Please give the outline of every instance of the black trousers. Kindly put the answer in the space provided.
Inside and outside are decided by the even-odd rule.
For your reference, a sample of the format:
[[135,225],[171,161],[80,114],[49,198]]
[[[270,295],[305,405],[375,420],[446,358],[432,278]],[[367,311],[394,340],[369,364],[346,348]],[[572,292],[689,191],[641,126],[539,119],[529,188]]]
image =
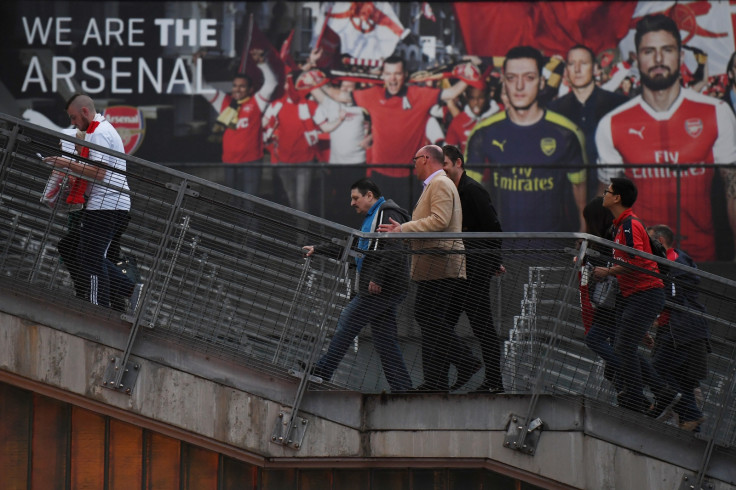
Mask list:
[[420,327],[422,338],[421,344],[422,348],[423,384],[426,389],[447,390],[449,385],[448,377],[451,351],[456,356],[464,356],[471,360],[472,354],[455,332],[456,314],[451,305],[450,298],[455,290],[463,288],[465,280],[461,279],[448,278],[435,280],[417,281],[417,291],[414,314],[416,320]]
[[[501,342],[496,332],[491,311],[490,296],[490,286],[494,271],[494,265],[489,263],[478,263],[478,261],[468,260],[466,265],[467,281],[459,280],[460,287],[454,289],[450,302],[451,311],[449,319],[453,325],[457,324],[462,312],[465,311],[474,335],[479,340],[483,362],[485,366],[485,380],[495,387],[502,387],[501,368]],[[461,346],[450,351],[450,362],[459,369],[468,362],[467,352]]]

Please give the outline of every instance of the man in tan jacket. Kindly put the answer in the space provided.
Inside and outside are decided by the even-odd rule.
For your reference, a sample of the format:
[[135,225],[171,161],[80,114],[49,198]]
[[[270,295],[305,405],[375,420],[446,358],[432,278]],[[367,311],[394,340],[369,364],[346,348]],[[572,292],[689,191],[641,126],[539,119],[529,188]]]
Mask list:
[[[455,334],[448,298],[450,292],[466,279],[464,253],[452,253],[464,250],[462,240],[414,239],[410,245],[415,253],[412,257],[411,277],[417,284],[414,316],[422,331],[422,358],[424,381],[415,391],[448,392],[449,352],[455,350],[452,357],[467,359],[470,364],[477,362],[468,348]],[[423,182],[424,188],[413,212],[411,221],[401,224],[393,220],[389,223],[378,226],[378,232],[449,232],[460,233],[462,229],[462,211],[459,196],[455,185],[446,175],[443,169],[444,156],[441,147],[434,145],[430,145],[420,148],[413,159],[417,178]]]

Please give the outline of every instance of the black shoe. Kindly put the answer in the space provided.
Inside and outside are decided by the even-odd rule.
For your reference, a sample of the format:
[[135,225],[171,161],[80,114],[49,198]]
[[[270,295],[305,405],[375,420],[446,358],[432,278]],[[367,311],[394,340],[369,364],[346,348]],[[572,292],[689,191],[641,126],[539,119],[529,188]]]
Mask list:
[[497,394],[504,393],[504,389],[502,385],[498,384],[486,379],[483,383],[474,390],[468,392],[471,394]]
[[657,420],[662,420],[667,418],[672,415],[674,406],[679,402],[683,395],[667,385],[666,387],[658,391],[655,395],[655,403],[651,410],[651,415]]
[[455,383],[450,387],[449,391],[455,391],[463,387],[482,367],[482,362],[478,359],[472,359],[472,361],[463,366],[457,368],[457,378]]
[[407,391],[410,393],[448,393],[448,388],[436,385],[432,385],[428,383],[424,383]]
[[646,398],[641,394],[638,396],[630,396],[625,390],[617,394],[617,400],[618,406],[624,408],[649,415],[652,411],[652,407]]

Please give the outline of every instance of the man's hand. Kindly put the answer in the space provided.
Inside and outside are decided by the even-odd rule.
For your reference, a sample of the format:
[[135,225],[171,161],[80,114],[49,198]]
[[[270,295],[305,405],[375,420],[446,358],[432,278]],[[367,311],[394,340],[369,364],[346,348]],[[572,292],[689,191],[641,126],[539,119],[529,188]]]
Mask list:
[[479,66],[483,63],[480,57],[476,55],[468,55],[466,54],[461,57],[462,60],[466,60],[469,61],[475,65]]
[[593,274],[595,278],[600,280],[604,278],[610,274],[609,268],[607,267],[602,267],[598,266],[593,269]]
[[316,66],[323,53],[323,48],[321,47],[316,47],[314,48],[313,48],[308,57],[308,61],[311,65]]
[[363,149],[368,149],[372,144],[373,136],[372,134],[368,134],[361,140],[358,146]]
[[197,61],[204,58],[208,52],[204,49],[200,49],[191,56],[191,63],[195,65]]
[[265,54],[263,49],[254,48],[249,51],[251,52],[250,53],[252,58],[256,64],[261,64],[265,62]]
[[498,269],[495,274],[497,277],[506,273],[506,269],[505,269],[504,265],[500,265]]
[[370,281],[368,286],[368,290],[370,294],[381,294],[382,290],[381,286],[372,281]]
[[377,229],[378,232],[401,232],[401,224],[389,217],[390,223],[388,224],[380,224]]
[[304,252],[306,257],[308,257],[314,254],[315,248],[314,250],[314,246],[306,246],[302,247],[302,249]]
[[[43,157],[43,162],[51,166],[57,166],[57,161],[58,157],[54,156]],[[58,165],[61,166],[63,165]]]

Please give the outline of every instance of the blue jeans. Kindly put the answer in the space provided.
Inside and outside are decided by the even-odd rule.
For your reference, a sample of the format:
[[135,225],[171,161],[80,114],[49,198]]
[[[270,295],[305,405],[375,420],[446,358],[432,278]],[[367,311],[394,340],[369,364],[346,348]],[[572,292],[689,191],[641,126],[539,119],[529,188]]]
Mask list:
[[411,380],[398,345],[396,315],[397,317],[397,306],[403,299],[405,294],[398,295],[376,294],[358,294],[350,302],[340,315],[335,333],[327,351],[315,365],[314,374],[329,380],[347,351],[353,340],[367,324],[371,324],[374,346],[379,355],[386,379],[392,391],[404,391],[411,388]]
[[[620,360],[614,351],[614,345],[616,330],[616,312],[612,309],[597,308],[595,312],[590,330],[586,333],[584,344],[606,362],[607,373],[615,374],[621,370]],[[620,391],[624,388],[620,382],[620,376],[614,376],[616,391]],[[617,302],[621,300],[619,295]]]
[[662,382],[651,367],[648,360],[638,354],[638,347],[644,336],[664,306],[665,295],[662,287],[638,292],[624,298],[614,346],[614,350],[620,361],[621,367],[619,374],[625,390],[630,398],[644,401],[642,374],[655,378],[648,380],[650,387],[655,393],[662,387]]
[[258,195],[262,173],[261,160],[252,162],[248,162],[237,164],[226,164],[224,169],[225,179],[225,184],[237,190],[253,195]]

